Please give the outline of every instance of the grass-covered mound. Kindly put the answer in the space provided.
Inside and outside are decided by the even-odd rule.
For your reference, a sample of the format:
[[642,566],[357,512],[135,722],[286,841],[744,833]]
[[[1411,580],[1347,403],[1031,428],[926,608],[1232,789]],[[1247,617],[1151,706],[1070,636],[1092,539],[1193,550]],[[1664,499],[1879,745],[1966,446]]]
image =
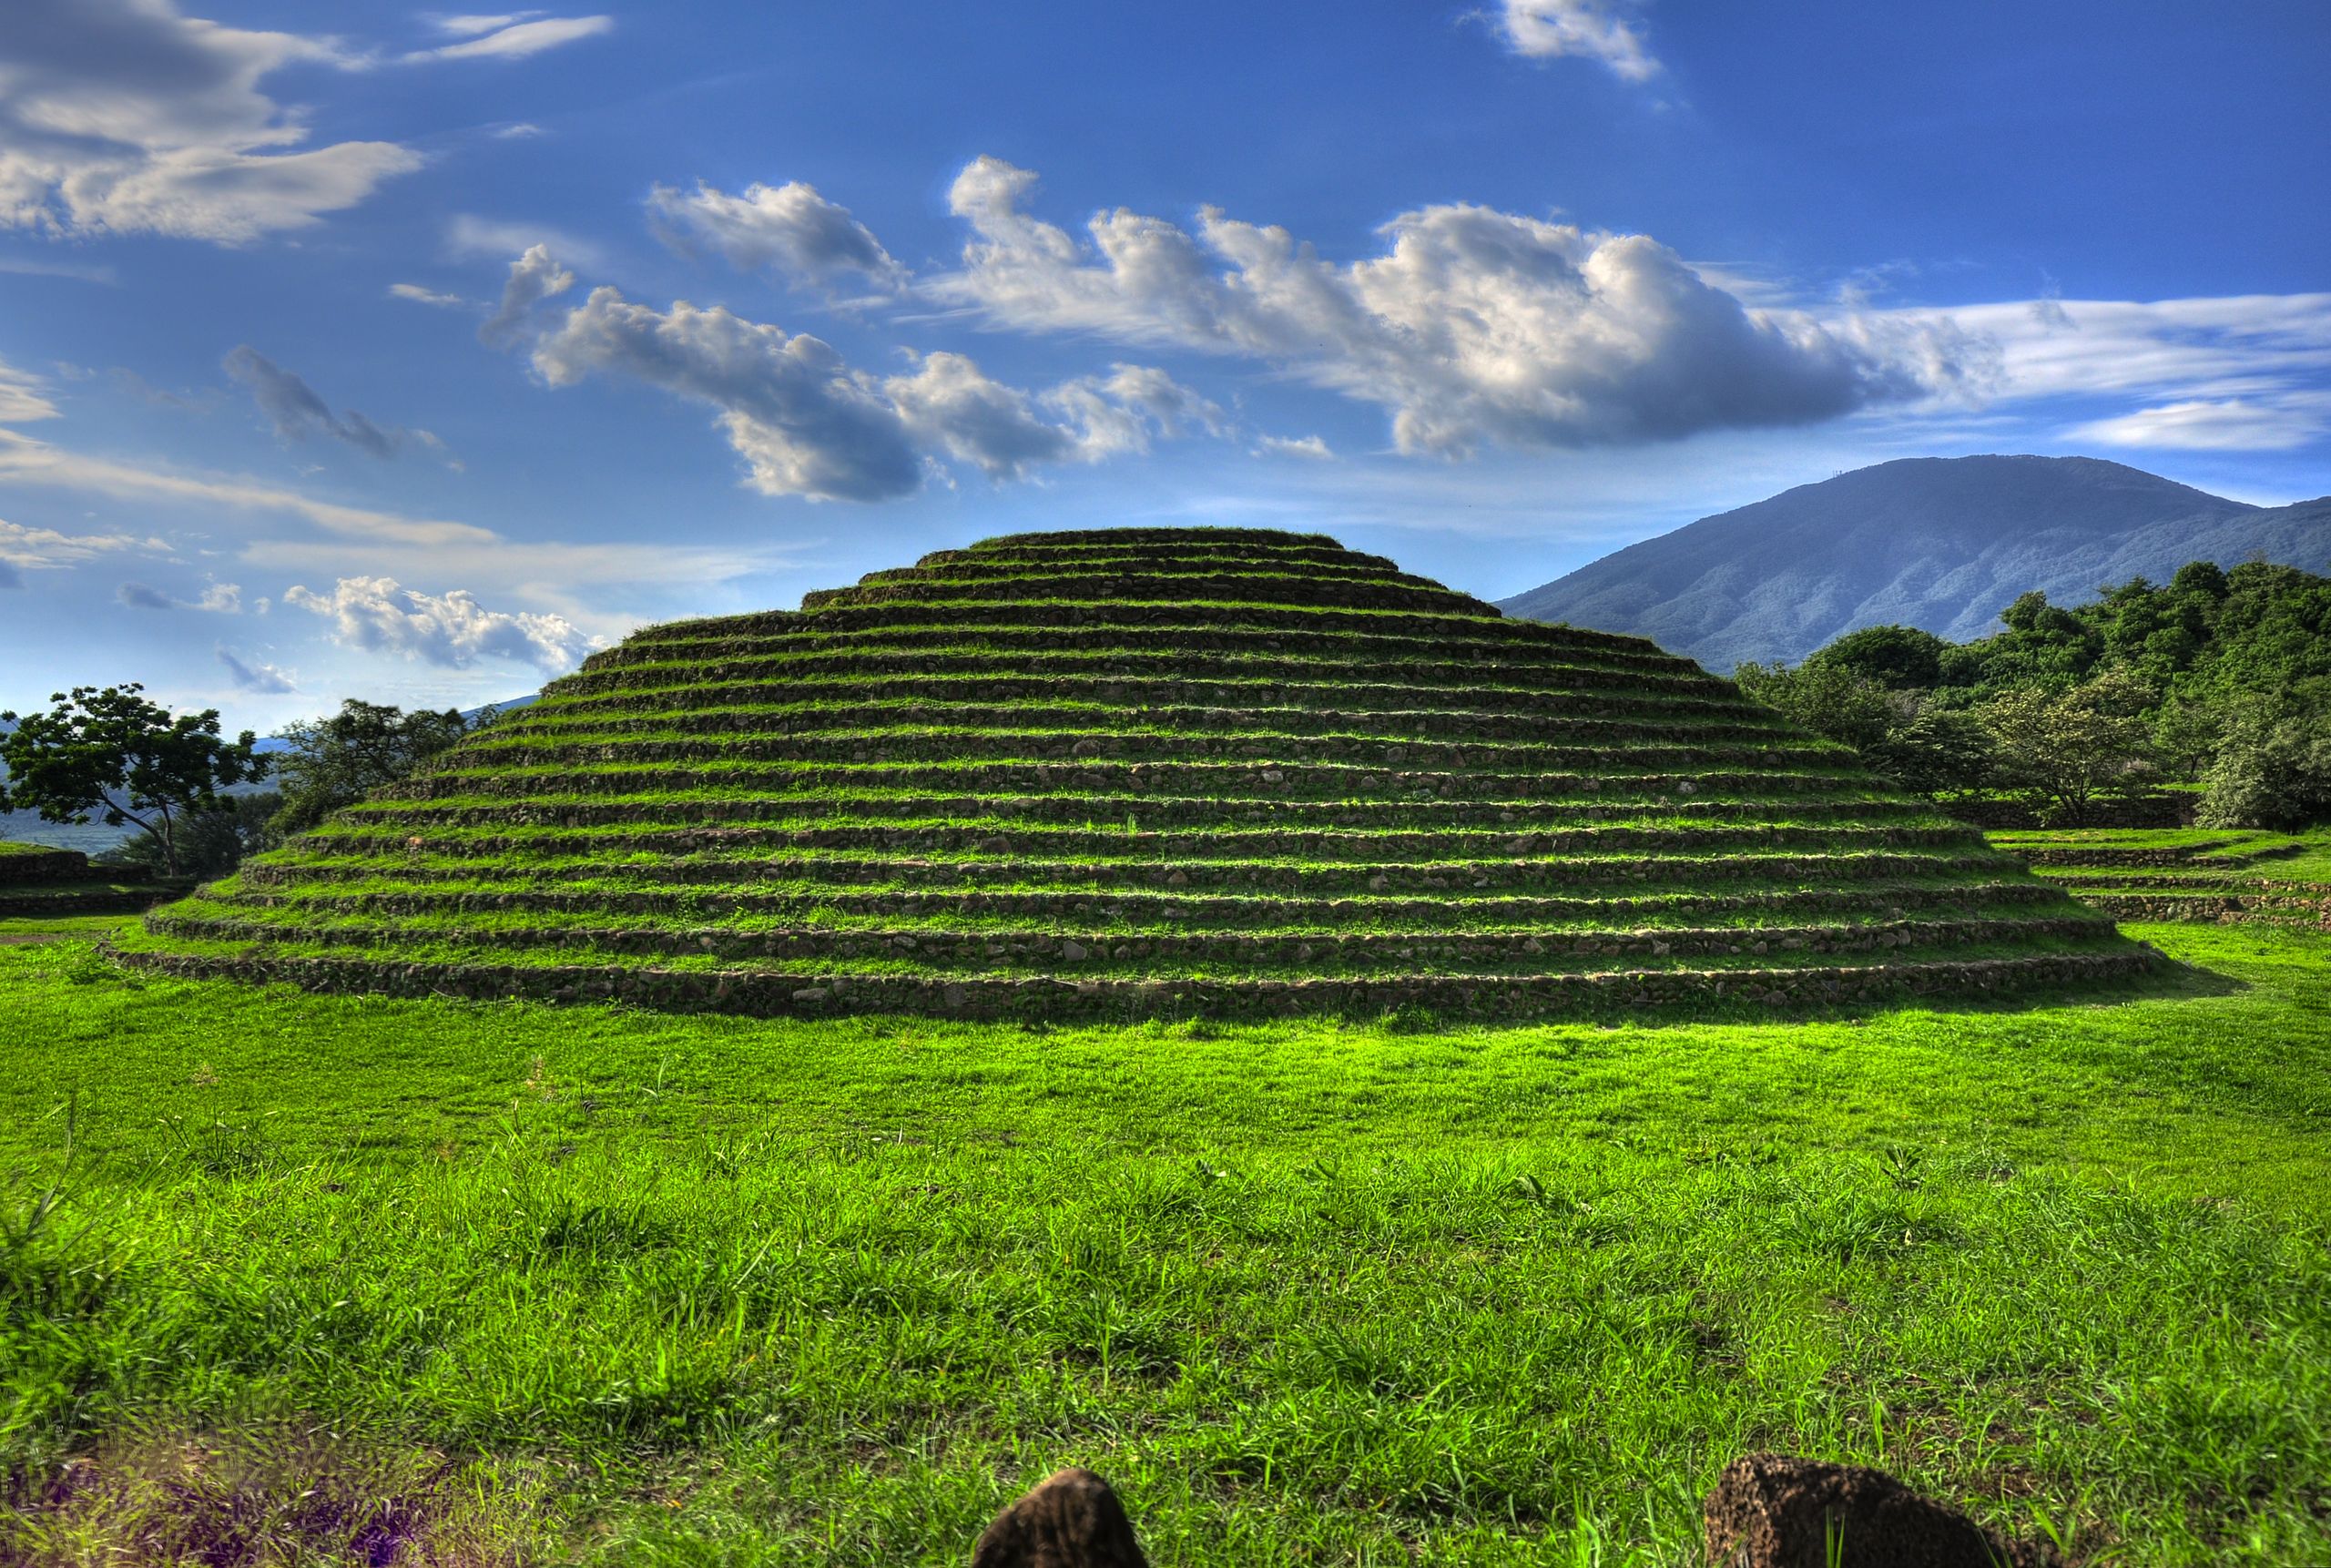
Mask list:
[[2128,975],[2153,957],[1965,827],[1875,780],[1846,748],[1807,737],[1690,663],[1639,639],[1502,619],[1494,607],[1318,535],[1242,530],[1133,529],[1001,537],[806,598],[803,609],[649,628],[550,687],[539,704],[463,743],[431,775],[348,810],[231,880],[157,914],[128,955],[154,968],[392,993],[591,998],[767,1013],[896,1011],[1001,1017],[1419,1012],[1504,1017],[1745,1000],[1781,1004],[2048,986]]

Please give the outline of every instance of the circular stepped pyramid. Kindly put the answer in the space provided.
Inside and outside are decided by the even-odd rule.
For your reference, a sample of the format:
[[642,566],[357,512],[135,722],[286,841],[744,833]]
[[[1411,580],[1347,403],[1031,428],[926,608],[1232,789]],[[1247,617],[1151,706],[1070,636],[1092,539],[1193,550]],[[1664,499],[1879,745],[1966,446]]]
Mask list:
[[885,1010],[972,1017],[1263,1016],[1399,1010],[1497,1020],[1743,1000],[1803,1004],[2059,986],[2133,975],[2155,958],[1962,826],[1880,784],[1843,748],[1808,738],[1689,663],[1639,639],[1503,619],[1495,608],[1319,535],[1227,529],[1129,529],[1001,537],[806,598],[802,609],[647,628],[549,687],[539,703],[464,741],[433,772],[367,801],[149,921],[122,956],[158,970],[397,993],[595,999],[777,1015]]

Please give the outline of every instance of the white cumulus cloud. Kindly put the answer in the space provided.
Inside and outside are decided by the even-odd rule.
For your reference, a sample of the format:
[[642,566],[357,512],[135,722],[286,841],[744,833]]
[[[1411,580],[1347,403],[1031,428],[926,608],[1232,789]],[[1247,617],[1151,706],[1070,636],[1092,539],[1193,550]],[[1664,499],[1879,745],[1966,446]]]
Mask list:
[[989,379],[971,359],[954,353],[939,352],[921,357],[914,374],[890,378],[881,384],[906,436],[918,447],[972,463],[992,479],[1017,479],[1034,466],[1062,462],[1076,451],[1076,437],[1070,431],[1037,416],[1026,393]]
[[575,275],[556,261],[546,246],[539,243],[531,246],[511,265],[504,290],[496,310],[479,329],[479,339],[491,344],[506,344],[515,340],[528,312],[538,303],[564,292],[574,285]]
[[1883,403],[1966,392],[1990,371],[1985,345],[1942,320],[1858,315],[1826,321],[1799,311],[1751,310],[1649,237],[1597,232],[1468,205],[1429,206],[1387,223],[1383,254],[1348,265],[1328,261],[1288,232],[1202,209],[1196,231],[1121,209],[1094,216],[1083,240],[1023,210],[1035,175],[985,156],[965,168],[951,189],[951,208],[973,229],[960,270],[924,280],[929,295],[975,309],[999,327],[1087,334],[1257,359],[1345,395],[1388,408],[1400,449],[1461,456],[1484,443],[1525,449],[1654,442],[1718,429],[1805,424]]
[[757,182],[735,196],[701,183],[694,193],[657,185],[647,200],[653,226],[667,245],[687,255],[709,250],[742,271],[769,271],[781,279],[826,285],[850,275],[860,275],[877,287],[893,288],[904,281],[906,271],[847,209],[826,199],[811,186],[797,180],[777,188]]
[[309,136],[300,118],[260,91],[264,77],[293,62],[361,66],[329,40],[280,32],[245,30],[182,15],[169,0],[11,0],[0,35],[0,224],[76,235],[150,233],[232,245],[318,222],[320,215],[360,203],[384,180],[421,167],[420,156],[395,143],[355,140],[301,149]]
[[1219,437],[1232,434],[1233,423],[1221,408],[1155,367],[1118,362],[1106,376],[1080,377],[1040,393],[1042,402],[1064,414],[1076,429],[1075,456],[1088,462],[1148,452],[1153,435],[1176,436],[1201,432]]
[[465,667],[484,656],[529,664],[550,675],[568,669],[603,639],[589,636],[563,616],[546,613],[488,611],[467,591],[456,589],[439,596],[411,589],[386,576],[341,577],[329,593],[318,593],[296,585],[286,590],[282,602],[329,619],[333,641],[367,651],[388,652],[449,667]]
[[1033,394],[992,380],[967,356],[945,352],[913,357],[911,372],[882,378],[851,367],[831,345],[813,336],[680,300],[665,311],[626,300],[612,287],[600,287],[536,339],[531,362],[548,386],[567,388],[595,373],[638,381],[718,409],[718,423],[748,467],[748,484],[765,494],[822,500],[879,501],[909,494],[922,486],[929,459],[964,461],[996,481],[1021,478],[1036,466],[1145,449],[1150,433],[1219,424],[1220,410],[1156,371],[1134,365]]
[[1625,81],[1643,82],[1659,74],[1663,67],[1648,50],[1627,0],[1503,0],[1499,22],[1509,46],[1519,54],[1538,58],[1573,56],[1599,61]]
[[681,300],[666,312],[626,301],[614,288],[601,287],[538,339],[532,356],[534,367],[552,387],[572,386],[594,372],[628,377],[713,406],[733,447],[747,460],[753,486],[769,494],[795,494],[821,499],[877,500],[908,494],[921,484],[920,463],[898,410],[822,340],[741,318],[722,308],[701,309]]

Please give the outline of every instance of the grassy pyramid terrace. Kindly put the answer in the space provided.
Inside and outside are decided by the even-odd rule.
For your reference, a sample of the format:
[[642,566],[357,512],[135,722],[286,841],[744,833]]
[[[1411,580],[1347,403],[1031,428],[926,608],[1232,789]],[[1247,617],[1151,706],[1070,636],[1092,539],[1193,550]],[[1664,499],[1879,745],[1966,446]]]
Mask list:
[[1494,1020],[1746,1002],[1807,1006],[1919,995],[1981,995],[2127,979],[2159,959],[1963,826],[1873,779],[1847,749],[1800,733],[1695,666],[1641,639],[1504,619],[1494,607],[1317,535],[1230,529],[1125,529],[1004,536],[806,597],[802,609],[649,627],[454,750],[433,772],[371,799],[148,921],[122,956],[155,970],[393,993],[591,999],[770,1015],[881,1011],[1024,1019],[1418,1013]]

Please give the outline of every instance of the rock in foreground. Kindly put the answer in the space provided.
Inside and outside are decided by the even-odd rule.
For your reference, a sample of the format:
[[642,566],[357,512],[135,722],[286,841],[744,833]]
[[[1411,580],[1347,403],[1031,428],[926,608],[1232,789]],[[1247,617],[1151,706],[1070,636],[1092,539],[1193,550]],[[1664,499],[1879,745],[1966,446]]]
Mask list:
[[1882,1471],[1763,1452],[1730,1463],[1704,1503],[1705,1561],[1721,1568],[2042,1568],[2054,1560],[2041,1550],[2001,1542],[1957,1511],[1920,1496]]
[[1002,1513],[982,1534],[972,1551],[972,1568],[1146,1568],[1146,1563],[1124,1510],[1112,1488],[1100,1475],[1084,1468],[1070,1468],[1055,1473]]

